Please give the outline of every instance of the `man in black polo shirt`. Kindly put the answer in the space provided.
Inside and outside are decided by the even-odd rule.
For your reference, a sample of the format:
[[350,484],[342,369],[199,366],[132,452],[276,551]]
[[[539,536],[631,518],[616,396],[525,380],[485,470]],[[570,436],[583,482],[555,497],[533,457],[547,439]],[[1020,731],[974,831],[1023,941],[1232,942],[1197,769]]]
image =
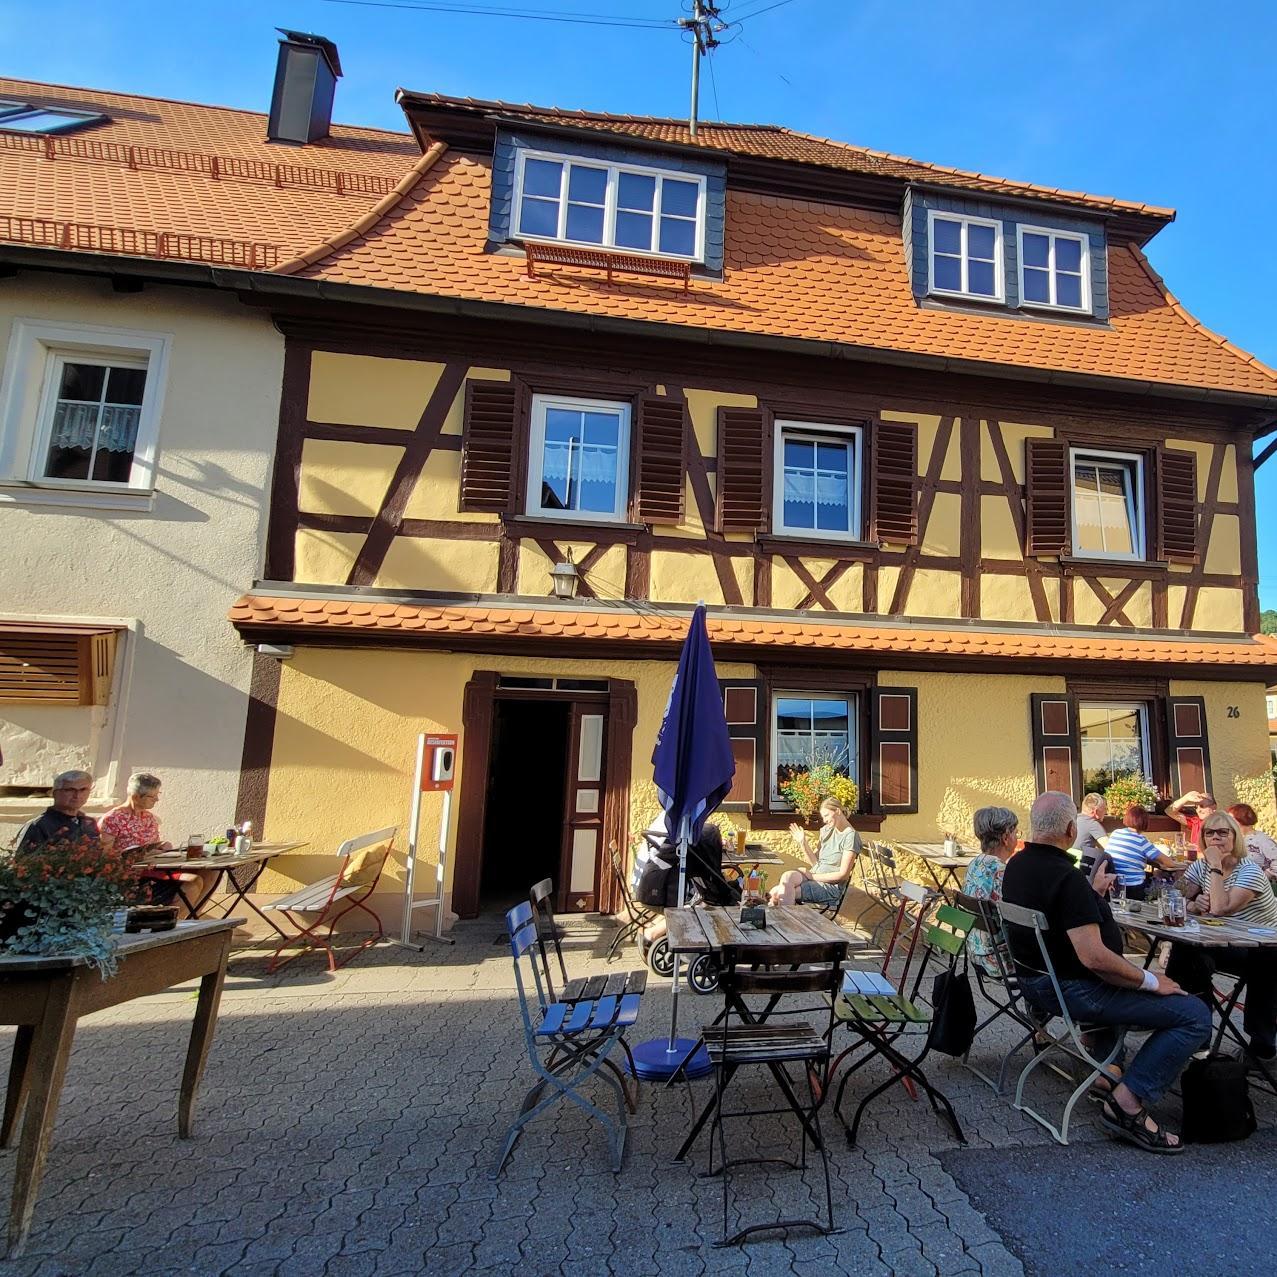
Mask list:
[[23,826],[14,845],[18,853],[49,843],[69,841],[84,838],[97,842],[99,838],[97,826],[92,818],[80,813],[88,798],[93,784],[92,774],[82,771],[67,771],[54,778],[52,790],[53,805],[40,816],[33,819]]
[[[1110,1133],[1149,1151],[1164,1153],[1183,1151],[1178,1136],[1162,1130],[1146,1111],[1146,1105],[1156,1101],[1173,1083],[1194,1052],[1204,1048],[1210,1036],[1211,1014],[1200,1000],[1184,993],[1175,982],[1152,971],[1145,972],[1122,957],[1121,934],[1108,907],[1067,853],[1076,836],[1077,809],[1070,796],[1047,791],[1034,802],[1030,818],[1032,840],[1009,861],[1003,877],[1003,900],[1042,913],[1046,919],[1045,945],[1070,1014],[1080,1024],[1153,1029],[1102,1106],[1101,1121]],[[1056,1009],[1056,999],[1033,931],[1008,925],[1008,943],[1028,999],[1048,1010]]]

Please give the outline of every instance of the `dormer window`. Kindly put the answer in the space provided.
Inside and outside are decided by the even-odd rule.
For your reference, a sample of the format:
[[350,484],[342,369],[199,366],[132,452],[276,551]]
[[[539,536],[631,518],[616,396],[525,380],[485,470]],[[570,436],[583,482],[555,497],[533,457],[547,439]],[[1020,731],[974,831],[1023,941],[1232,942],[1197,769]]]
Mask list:
[[1020,290],[1022,305],[1090,312],[1089,282],[1090,278],[1089,247],[1084,235],[1021,225],[1018,229],[1020,273]]
[[1003,275],[1002,228],[998,221],[930,210],[929,216],[930,270],[929,291],[935,294],[1000,302],[1004,299]]
[[700,176],[643,167],[596,162],[545,153],[521,151],[516,172],[516,237],[701,261],[704,255],[705,179]]
[[48,108],[27,103],[0,99],[0,130],[36,134],[54,134],[70,132],[89,125],[105,121],[107,117],[100,113]]

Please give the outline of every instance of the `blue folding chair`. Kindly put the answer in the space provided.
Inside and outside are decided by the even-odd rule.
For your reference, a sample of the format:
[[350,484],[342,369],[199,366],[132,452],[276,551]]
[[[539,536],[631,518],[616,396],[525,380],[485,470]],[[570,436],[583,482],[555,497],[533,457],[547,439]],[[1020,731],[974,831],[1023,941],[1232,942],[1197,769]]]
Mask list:
[[[570,1101],[601,1122],[608,1134],[614,1172],[620,1169],[627,1132],[627,1095],[615,1063],[608,1059],[638,1015],[640,998],[636,993],[570,1002],[552,1000],[534,952],[539,938],[530,903],[524,902],[507,911],[506,917],[527,1053],[537,1080],[528,1091],[490,1176],[498,1178],[526,1124],[563,1098]],[[596,1075],[614,1090],[618,1106],[619,1122],[611,1118],[580,1092],[583,1084]],[[532,989],[525,984],[524,967],[532,970]]]

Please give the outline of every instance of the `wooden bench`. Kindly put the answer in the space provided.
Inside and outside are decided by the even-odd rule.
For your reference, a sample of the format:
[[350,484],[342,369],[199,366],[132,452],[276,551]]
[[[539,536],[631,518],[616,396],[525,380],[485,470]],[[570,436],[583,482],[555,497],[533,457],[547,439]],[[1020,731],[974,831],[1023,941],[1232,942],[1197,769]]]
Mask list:
[[[389,827],[344,841],[336,851],[341,863],[336,873],[280,899],[264,905],[264,909],[282,914],[297,930],[297,934],[285,937],[275,948],[267,972],[273,972],[313,947],[326,951],[329,971],[334,972],[360,952],[385,938],[380,917],[365,903],[375,889],[392,849],[397,827]],[[342,918],[356,909],[366,913],[375,925],[375,931],[338,961],[332,942],[334,930]],[[282,951],[293,946],[300,946],[297,952],[281,960]],[[326,925],[326,935],[317,934]]]

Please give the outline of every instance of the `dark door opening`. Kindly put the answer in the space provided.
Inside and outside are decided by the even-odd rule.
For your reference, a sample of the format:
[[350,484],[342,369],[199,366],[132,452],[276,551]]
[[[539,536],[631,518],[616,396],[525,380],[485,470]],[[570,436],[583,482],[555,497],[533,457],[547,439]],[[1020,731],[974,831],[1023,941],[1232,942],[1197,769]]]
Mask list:
[[502,911],[527,898],[531,885],[547,876],[559,885],[565,811],[565,787],[569,744],[570,702],[549,700],[498,700],[495,705],[485,813],[479,905],[483,912]]

